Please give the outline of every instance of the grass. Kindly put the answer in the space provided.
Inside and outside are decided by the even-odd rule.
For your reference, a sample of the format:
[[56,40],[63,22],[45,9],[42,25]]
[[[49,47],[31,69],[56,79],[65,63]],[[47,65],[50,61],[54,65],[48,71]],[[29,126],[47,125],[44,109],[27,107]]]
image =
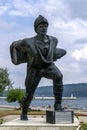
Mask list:
[[[13,109],[11,110],[0,110],[0,117],[6,116],[9,115],[20,115],[21,114],[21,110],[17,110]],[[30,109],[28,113],[30,115],[45,115],[46,113],[46,111],[38,110],[32,110]]]
[[84,123],[82,126],[81,130],[87,130],[87,123]]

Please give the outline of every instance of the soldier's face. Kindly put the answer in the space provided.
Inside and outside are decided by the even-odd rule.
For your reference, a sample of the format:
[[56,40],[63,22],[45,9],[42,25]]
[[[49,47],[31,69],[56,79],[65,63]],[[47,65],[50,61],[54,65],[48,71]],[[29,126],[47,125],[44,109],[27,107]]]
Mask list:
[[45,35],[47,32],[48,25],[45,23],[41,23],[41,25],[40,23],[36,29],[37,34],[41,35]]

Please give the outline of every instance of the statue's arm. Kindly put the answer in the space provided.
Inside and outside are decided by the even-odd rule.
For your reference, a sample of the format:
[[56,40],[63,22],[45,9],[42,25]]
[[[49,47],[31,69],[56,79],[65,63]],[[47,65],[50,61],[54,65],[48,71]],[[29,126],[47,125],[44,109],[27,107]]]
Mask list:
[[20,49],[22,52],[26,52],[27,50],[26,44],[27,45],[25,41],[23,40],[17,40],[19,41],[14,41],[11,46],[12,47],[16,49]]
[[10,46],[10,53],[12,62],[16,65],[17,64],[26,62],[27,58],[27,56],[26,47],[22,44],[24,44],[23,41],[24,40],[17,40],[19,41],[14,41]]
[[65,52],[67,51],[61,48],[55,48],[54,55],[54,60],[55,62],[58,58],[59,59],[65,55],[66,55],[67,52]]
[[21,40],[19,40],[12,43],[10,47],[10,53],[12,61],[14,64],[24,63],[27,62],[27,58],[30,62],[31,58],[35,57],[34,56],[33,51],[31,45],[31,40],[28,40],[28,41],[25,39]]
[[59,59],[65,55],[66,55],[67,52],[65,52],[67,51],[61,48],[57,48],[58,43],[58,39],[54,37],[53,38],[54,45],[53,54],[53,61],[57,61],[55,60]]

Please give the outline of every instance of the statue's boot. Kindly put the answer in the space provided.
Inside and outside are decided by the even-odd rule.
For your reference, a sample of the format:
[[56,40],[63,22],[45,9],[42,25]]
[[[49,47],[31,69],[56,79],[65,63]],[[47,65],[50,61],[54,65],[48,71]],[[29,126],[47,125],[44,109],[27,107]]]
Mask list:
[[21,114],[20,119],[23,120],[28,120],[27,114]]
[[63,110],[65,109],[63,108],[62,108],[61,104],[54,104],[54,110],[64,111]]
[[28,119],[27,115],[29,106],[31,101],[31,97],[30,99],[27,94],[26,94],[23,99],[22,104],[22,112],[20,118],[22,120],[28,120]]
[[[27,114],[28,110],[28,105],[27,104],[23,104],[22,108],[22,112],[20,118],[22,120],[28,120]],[[26,105],[26,106],[25,107],[25,105]]]

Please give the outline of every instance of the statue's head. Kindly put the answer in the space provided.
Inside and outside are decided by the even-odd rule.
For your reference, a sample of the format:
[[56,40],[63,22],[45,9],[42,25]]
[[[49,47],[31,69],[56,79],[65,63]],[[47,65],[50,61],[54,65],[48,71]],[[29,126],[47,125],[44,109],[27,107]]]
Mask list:
[[37,31],[37,27],[41,24],[46,24],[48,28],[48,26],[49,24],[47,19],[45,18],[41,15],[39,15],[36,19],[34,23],[34,28],[36,33]]

